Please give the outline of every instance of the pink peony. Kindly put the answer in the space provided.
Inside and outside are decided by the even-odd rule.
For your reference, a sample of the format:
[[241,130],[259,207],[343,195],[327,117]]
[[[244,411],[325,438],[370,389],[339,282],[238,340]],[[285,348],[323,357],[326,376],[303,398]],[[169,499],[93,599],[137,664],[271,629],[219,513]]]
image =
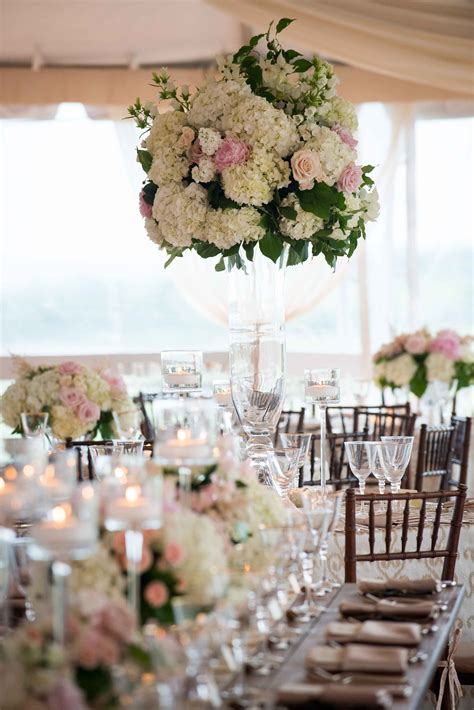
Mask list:
[[350,163],[341,174],[337,183],[337,187],[339,191],[351,193],[356,191],[359,187],[362,181],[362,172],[361,167],[354,164],[355,163]]
[[189,148],[193,142],[195,137],[195,132],[192,128],[188,126],[184,126],[182,129],[181,135],[178,141],[178,147],[183,148]]
[[118,644],[116,640],[97,629],[89,627],[81,635],[77,651],[77,659],[80,666],[87,669],[92,669],[102,665],[112,665],[118,662],[120,656]]
[[129,643],[132,639],[135,628],[135,619],[132,612],[124,600],[115,600],[110,602],[103,610],[100,616],[101,627],[108,633],[114,637],[120,642],[125,643]]
[[100,417],[101,412],[100,407],[96,404],[86,399],[79,405],[77,411],[77,415],[81,422],[93,422],[97,421]]
[[71,375],[80,374],[82,371],[82,367],[79,363],[72,361],[65,361],[59,365],[58,370],[59,374],[66,375]]
[[438,332],[429,345],[429,350],[432,352],[437,352],[442,354],[450,360],[457,360],[460,356],[460,345],[461,343],[460,338],[456,332],[446,329]]
[[222,172],[226,168],[243,163],[248,159],[250,152],[249,146],[244,142],[231,137],[227,137],[222,142],[214,155],[214,163],[218,172]]
[[188,152],[190,161],[194,163],[198,163],[203,156],[204,155],[199,139],[197,139],[190,148]]
[[179,565],[183,561],[184,557],[184,551],[180,544],[173,542],[169,542],[166,546],[164,550],[164,558],[170,565],[174,566]]
[[168,601],[169,597],[168,589],[162,582],[158,581],[154,581],[145,586],[144,597],[149,605],[156,608],[161,607]]
[[338,134],[342,141],[352,149],[356,148],[358,144],[358,140],[354,138],[351,132],[347,129],[343,127],[339,124],[335,124],[332,128],[333,131]]
[[66,406],[71,408],[75,408],[82,404],[83,402],[87,401],[84,393],[81,389],[74,387],[64,387],[60,390],[59,397],[60,401]]
[[147,218],[152,218],[152,206],[146,202],[144,198],[144,194],[143,189],[139,195],[139,210],[142,217]]
[[408,335],[405,341],[405,348],[407,352],[414,355],[421,354],[425,353],[427,348],[428,342],[427,338],[421,333],[413,333],[415,334]]
[[46,702],[46,706],[48,710],[86,710],[87,707],[85,703],[81,692],[78,687],[69,680],[65,678],[61,678],[56,684],[49,693]]
[[320,159],[318,153],[313,150],[303,149],[295,152],[291,159],[291,166],[294,179],[298,182],[301,190],[311,189],[314,185],[314,181],[323,181],[325,176],[321,166]]

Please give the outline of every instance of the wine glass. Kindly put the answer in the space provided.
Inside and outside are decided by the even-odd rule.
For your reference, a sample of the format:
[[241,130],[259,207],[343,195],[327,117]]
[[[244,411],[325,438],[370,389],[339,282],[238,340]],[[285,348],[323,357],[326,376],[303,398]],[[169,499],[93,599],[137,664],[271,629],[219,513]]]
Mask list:
[[287,448],[273,449],[267,453],[268,468],[270,476],[270,483],[277,491],[282,498],[287,499],[289,491],[293,482],[298,474],[298,464],[300,457],[300,451],[299,447],[285,447]]
[[326,409],[328,405],[335,405],[339,404],[340,398],[339,369],[323,369],[305,370],[305,398],[312,403],[318,405],[320,416],[320,470],[321,490],[324,495],[326,492]]
[[346,442],[344,443],[349,465],[352,473],[359,480],[359,491],[361,495],[364,495],[365,489],[365,482],[371,472],[371,461],[369,453],[369,447],[366,446],[368,442],[358,441]]
[[390,484],[392,494],[399,493],[401,482],[409,462],[412,450],[413,442],[414,437],[382,437],[382,442],[377,444],[380,460],[386,477]]
[[379,450],[376,442],[366,442],[367,452],[369,460],[370,471],[374,476],[378,483],[379,492],[382,496],[385,492],[385,472],[381,462]]
[[20,414],[23,433],[26,438],[43,437],[46,435],[46,428],[48,423],[49,415],[47,412],[40,412],[38,413],[22,413]]
[[298,468],[299,472],[303,470],[308,458],[308,455],[312,437],[312,433],[280,433],[279,435],[281,443],[283,447],[294,447],[299,449]]
[[92,445],[88,447],[90,453],[93,471],[96,478],[100,481],[107,475],[111,473],[114,460],[118,458],[123,452],[124,448],[123,442],[115,442],[112,444],[102,444]]
[[315,558],[320,556],[321,547],[327,539],[334,512],[334,501],[320,490],[303,490],[302,495],[302,502],[303,510],[310,535],[310,544],[305,545],[304,553],[306,562],[311,564],[304,574],[306,595],[304,604],[299,610],[306,610],[310,616],[324,609],[319,605],[315,604],[313,596],[317,596],[322,585],[322,579],[316,579],[317,569]]
[[143,439],[142,431],[141,428],[143,417],[142,413],[136,409],[118,413],[115,411],[112,412],[113,419],[116,431],[118,436],[121,441],[129,441],[134,442]]

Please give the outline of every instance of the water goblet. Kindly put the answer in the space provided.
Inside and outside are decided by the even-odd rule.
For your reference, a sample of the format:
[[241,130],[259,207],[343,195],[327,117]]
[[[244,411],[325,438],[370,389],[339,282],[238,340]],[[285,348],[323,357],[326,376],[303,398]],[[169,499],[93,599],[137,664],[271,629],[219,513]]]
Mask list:
[[267,458],[268,468],[270,476],[270,483],[277,491],[282,498],[287,499],[289,491],[298,474],[298,464],[300,456],[300,451],[299,447],[285,447],[287,448],[273,449],[267,453]]
[[344,442],[344,444],[349,464],[352,474],[359,480],[359,491],[362,496],[365,491],[365,482],[371,472],[371,461],[369,455],[369,448],[366,446],[367,442],[360,441]]
[[377,444],[380,461],[387,479],[390,483],[391,491],[394,495],[399,492],[402,480],[410,459],[414,437],[382,437],[382,442]]
[[320,414],[320,464],[321,490],[324,495],[326,492],[326,410],[328,405],[335,405],[339,404],[340,398],[339,373],[339,369],[315,369],[313,370],[305,370],[305,396],[306,400],[318,406]]
[[317,572],[316,557],[320,557],[321,547],[325,541],[329,531],[334,510],[334,504],[330,497],[322,493],[321,490],[304,490],[301,498],[303,511],[310,535],[306,540],[303,552],[307,567],[304,571],[305,589],[305,601],[301,609],[308,611],[310,618],[325,609],[314,602],[314,596],[319,596],[318,592],[322,586],[322,580],[317,578]]
[[296,447],[299,449],[298,470],[302,473],[305,465],[307,461],[312,437],[312,433],[280,433],[279,436],[283,447]]
[[90,454],[92,464],[92,468],[95,476],[99,481],[101,480],[112,471],[113,462],[123,453],[124,449],[123,442],[119,441],[112,444],[98,444],[89,446],[88,450]]
[[136,409],[134,409],[119,413],[114,410],[112,413],[115,429],[120,440],[127,441],[137,441],[143,438],[141,426],[143,419],[143,413]]
[[382,496],[385,492],[385,487],[386,481],[385,472],[380,459],[380,453],[378,447],[377,442],[366,442],[367,452],[369,460],[370,471],[374,476],[378,483],[379,492]]
[[26,438],[43,437],[46,435],[46,428],[48,423],[49,415],[47,412],[40,412],[38,413],[22,413],[20,414],[23,433]]

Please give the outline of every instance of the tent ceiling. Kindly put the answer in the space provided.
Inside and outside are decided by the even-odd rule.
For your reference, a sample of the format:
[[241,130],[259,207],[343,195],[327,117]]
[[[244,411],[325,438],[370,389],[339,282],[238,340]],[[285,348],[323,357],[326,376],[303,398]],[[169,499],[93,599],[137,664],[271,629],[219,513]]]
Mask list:
[[239,22],[233,17],[205,4],[202,0],[0,0],[0,64],[31,65],[36,57],[37,63],[49,65],[104,66],[155,65],[181,63],[208,62],[217,54],[231,52],[242,43],[243,29]]

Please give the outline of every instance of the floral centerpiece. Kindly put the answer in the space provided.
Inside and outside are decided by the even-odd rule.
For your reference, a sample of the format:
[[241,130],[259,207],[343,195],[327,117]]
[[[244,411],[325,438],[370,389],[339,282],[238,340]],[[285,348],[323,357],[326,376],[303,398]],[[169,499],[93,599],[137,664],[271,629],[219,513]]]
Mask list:
[[142,104],[138,98],[128,111],[145,134],[137,156],[147,176],[140,194],[140,206],[148,236],[170,256],[165,265],[191,249],[204,258],[221,256],[215,268],[223,271],[226,257],[230,266],[242,267],[242,256],[252,261],[256,244],[263,255],[276,262],[288,246],[288,264],[296,264],[320,253],[333,268],[338,257],[352,255],[360,238],[365,236],[365,224],[378,216],[378,197],[370,175],[373,167],[357,165],[357,119],[355,107],[336,93],[337,79],[330,64],[317,57],[307,59],[294,49],[283,49],[277,37],[293,20],[283,18],[265,34],[256,35],[233,55],[219,63],[219,74],[209,78],[192,96],[188,87],[176,88],[166,70],[152,75],[161,102],[168,102],[167,110],[161,114],[154,103]]
[[419,397],[424,394],[429,384],[435,382],[443,382],[450,386],[457,382],[456,390],[467,387],[474,382],[474,359],[472,349],[473,338],[469,336],[461,336],[452,330],[441,330],[433,337],[427,330],[423,329],[413,333],[400,335],[390,342],[383,345],[373,357],[374,369],[374,379],[381,388],[390,387],[391,389],[408,387],[412,393]]
[[57,366],[43,366],[33,367],[25,360],[16,357],[17,378],[14,383],[7,388],[0,401],[0,412],[6,424],[13,428],[13,433],[21,433],[21,413],[49,412],[49,425],[54,436],[59,439],[78,438],[87,434],[93,438],[99,431],[103,438],[110,438],[115,435],[112,412],[116,411],[120,414],[133,413],[136,407],[128,396],[123,379],[109,368],[93,369],[73,361],[66,361]]

